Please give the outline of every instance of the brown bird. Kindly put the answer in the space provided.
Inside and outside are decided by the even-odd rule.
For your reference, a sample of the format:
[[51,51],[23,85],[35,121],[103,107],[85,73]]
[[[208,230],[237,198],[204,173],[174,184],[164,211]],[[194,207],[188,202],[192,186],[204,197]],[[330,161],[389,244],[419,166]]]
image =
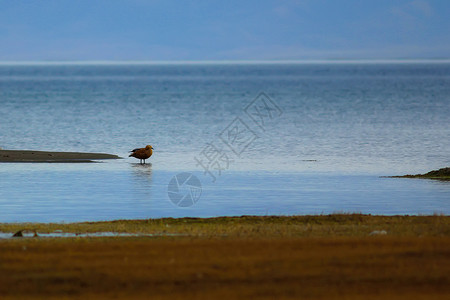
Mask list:
[[142,164],[142,160],[145,165],[145,160],[149,158],[152,155],[153,151],[153,147],[150,145],[148,145],[144,148],[138,148],[134,149],[131,151],[129,152],[133,152],[128,156],[130,157],[134,157],[139,159],[141,164]]

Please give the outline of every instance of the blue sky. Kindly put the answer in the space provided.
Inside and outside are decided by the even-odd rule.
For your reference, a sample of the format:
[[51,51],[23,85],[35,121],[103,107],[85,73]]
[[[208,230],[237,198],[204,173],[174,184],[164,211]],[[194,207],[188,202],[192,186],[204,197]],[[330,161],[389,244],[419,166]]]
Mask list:
[[142,0],[114,1],[68,1],[64,0],[46,1],[0,1],[0,61],[75,60],[288,60],[329,59],[373,59],[450,58],[450,1],[444,0],[349,0],[223,1],[146,1]]

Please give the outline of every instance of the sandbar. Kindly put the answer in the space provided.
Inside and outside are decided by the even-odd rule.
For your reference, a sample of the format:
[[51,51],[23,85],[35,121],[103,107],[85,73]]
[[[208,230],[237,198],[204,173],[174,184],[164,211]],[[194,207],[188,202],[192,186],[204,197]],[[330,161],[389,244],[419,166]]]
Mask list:
[[68,163],[79,162],[92,162],[95,160],[117,159],[121,158],[119,156],[110,154],[102,153],[94,153],[72,152],[62,152],[46,151],[24,150],[0,150],[0,162],[44,162],[56,162],[60,163],[64,162]]

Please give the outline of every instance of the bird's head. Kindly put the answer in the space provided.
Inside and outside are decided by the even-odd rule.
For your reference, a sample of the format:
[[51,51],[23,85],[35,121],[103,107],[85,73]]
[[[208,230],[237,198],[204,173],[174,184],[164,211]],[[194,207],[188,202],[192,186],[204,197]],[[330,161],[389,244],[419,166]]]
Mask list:
[[148,150],[152,149],[153,151],[153,147],[150,145],[148,145],[144,148]]

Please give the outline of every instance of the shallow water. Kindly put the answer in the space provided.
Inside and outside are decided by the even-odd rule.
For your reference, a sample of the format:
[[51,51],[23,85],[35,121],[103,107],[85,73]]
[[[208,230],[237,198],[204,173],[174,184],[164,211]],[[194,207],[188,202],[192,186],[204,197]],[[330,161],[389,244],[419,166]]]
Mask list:
[[[63,222],[164,217],[210,217],[228,215],[267,215],[324,214],[336,212],[358,212],[376,214],[417,214],[450,213],[450,182],[414,179],[382,178],[375,175],[330,174],[315,172],[228,171],[214,182],[200,171],[191,172],[201,180],[202,189],[198,199],[191,207],[179,207],[171,201],[168,194],[168,183],[178,172],[159,169],[155,164],[142,166],[130,160],[117,161],[93,164],[17,164],[7,164],[8,170],[3,169],[0,173],[0,206],[2,210],[2,222]],[[179,193],[186,195],[189,191],[180,190]]]
[[[73,238],[80,237],[78,238],[85,237],[149,237],[172,236],[186,236],[185,234],[167,233],[154,233],[150,234],[146,233],[134,233],[112,232],[102,232],[82,233],[60,232],[56,232],[46,233],[26,231],[22,233],[22,238]],[[0,239],[13,239],[18,238],[13,236],[15,234],[10,232],[0,232]]]
[[[205,65],[63,66],[0,66],[0,148],[21,149],[104,152],[121,155],[125,159],[89,164],[0,164],[0,222],[60,222],[160,217],[287,214],[354,212],[378,214],[426,214],[450,212],[450,183],[426,180],[380,178],[381,175],[415,174],[450,165],[450,127],[447,121],[450,114],[450,64],[393,64],[299,65]],[[150,144],[156,149],[150,165],[142,166],[127,156],[127,150]],[[201,189],[194,183],[180,186],[181,191],[168,193],[168,186],[174,176],[181,172],[193,173],[201,183]],[[170,195],[190,195],[186,198],[171,201]],[[200,163],[210,166],[206,175]]]

